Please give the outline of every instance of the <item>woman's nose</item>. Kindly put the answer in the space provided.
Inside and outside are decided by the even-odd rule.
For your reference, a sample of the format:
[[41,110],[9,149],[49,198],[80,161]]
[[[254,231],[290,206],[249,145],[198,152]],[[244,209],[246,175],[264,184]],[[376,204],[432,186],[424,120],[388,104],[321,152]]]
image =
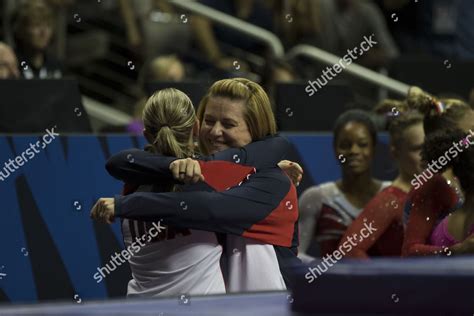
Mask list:
[[211,130],[210,134],[214,136],[218,136],[222,135],[222,125],[218,122],[216,122],[213,126]]

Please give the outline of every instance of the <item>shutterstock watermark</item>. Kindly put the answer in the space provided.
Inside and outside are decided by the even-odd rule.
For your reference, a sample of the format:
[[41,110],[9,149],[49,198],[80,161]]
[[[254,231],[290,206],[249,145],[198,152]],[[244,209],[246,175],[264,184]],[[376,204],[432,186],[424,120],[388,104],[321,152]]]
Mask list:
[[376,35],[372,34],[370,37],[364,36],[364,39],[359,46],[352,49],[347,49],[347,54],[342,57],[339,61],[331,67],[327,66],[325,70],[323,70],[322,75],[314,81],[308,81],[308,84],[305,89],[309,96],[313,95],[320,89],[321,89],[326,85],[347,67],[378,43],[372,39]]
[[[123,250],[119,253],[115,252],[110,258],[109,263],[102,267],[96,269],[99,271],[92,276],[99,284],[106,276],[105,271],[109,275],[113,271],[119,266],[123,263],[127,262],[132,257],[136,254],[148,243],[160,233],[164,229],[167,227],[161,226],[161,220],[157,223],[153,222],[152,224],[153,226],[144,234],[140,237],[136,237],[134,242],[129,246]],[[121,259],[124,258],[125,260]]]
[[[372,226],[373,222],[369,224],[364,222],[364,227],[360,230],[360,235],[356,234],[349,236],[345,242],[336,250],[331,254],[328,254],[324,257],[322,262],[314,267],[309,267],[308,270],[309,272],[304,275],[308,283],[312,283],[319,276],[320,276],[341,259],[347,253],[351,251],[353,247],[354,247],[363,240],[369,237],[374,232],[378,230]],[[334,256],[336,260],[332,260]],[[327,262],[330,260],[332,262]],[[323,267],[325,268],[323,271]]]
[[47,132],[42,137],[43,142],[39,140],[35,143],[30,143],[29,148],[24,151],[13,159],[9,158],[8,162],[4,162],[4,167],[0,171],[0,180],[4,181],[12,174],[22,166],[30,160],[31,160],[39,153],[57,137],[61,134],[55,132],[56,125],[54,128],[44,130]]
[[[437,173],[442,170],[444,166],[453,159],[455,159],[458,155],[464,151],[464,149],[469,149],[470,145],[474,145],[474,139],[472,142],[470,137],[474,137],[474,132],[471,130],[469,130],[469,134],[461,140],[457,142],[453,142],[453,146],[452,146],[441,156],[436,160],[432,160],[431,163],[428,163],[428,167],[420,174],[414,174],[414,178],[411,182],[412,186],[417,190]],[[439,167],[438,163],[441,165]],[[464,146],[464,148],[461,147]]]

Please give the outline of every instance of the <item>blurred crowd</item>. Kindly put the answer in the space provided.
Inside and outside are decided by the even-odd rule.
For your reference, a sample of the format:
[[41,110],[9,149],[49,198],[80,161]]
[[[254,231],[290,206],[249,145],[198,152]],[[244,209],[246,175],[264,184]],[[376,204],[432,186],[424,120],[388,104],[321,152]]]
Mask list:
[[[227,77],[245,77],[260,83],[271,93],[275,83],[312,79],[321,73],[322,66],[308,60],[287,60],[275,58],[267,47],[260,42],[242,33],[216,23],[204,17],[185,13],[166,0],[103,0],[96,3],[85,3],[73,0],[2,0],[1,4],[2,18],[0,40],[0,78],[48,79],[62,77],[66,74],[75,75],[76,68],[67,67],[70,62],[87,49],[93,50],[97,44],[90,40],[82,42],[82,50],[69,49],[69,42],[77,35],[72,26],[77,25],[83,20],[106,16],[111,20],[115,20],[120,27],[120,35],[127,49],[126,56],[140,71],[136,78],[136,100],[142,100],[145,95],[142,83],[152,80],[171,81],[193,80],[210,82]],[[404,0],[199,0],[200,3],[276,34],[287,52],[299,44],[309,44],[341,56],[350,48],[358,46],[365,36],[374,35],[378,44],[358,59],[357,63],[375,70],[388,67],[392,61],[402,56],[429,56],[462,60],[474,60],[474,2],[469,0],[426,0],[417,2]],[[127,110],[130,114],[139,112],[139,101],[135,107],[131,105]]]

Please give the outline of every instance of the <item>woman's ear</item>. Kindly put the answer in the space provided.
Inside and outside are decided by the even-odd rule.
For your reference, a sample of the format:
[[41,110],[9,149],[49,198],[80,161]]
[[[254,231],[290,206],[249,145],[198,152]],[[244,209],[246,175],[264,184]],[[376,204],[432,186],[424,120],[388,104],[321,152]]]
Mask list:
[[145,129],[143,130],[143,134],[146,140],[151,144],[153,144],[153,143],[155,139],[155,137],[149,132]]

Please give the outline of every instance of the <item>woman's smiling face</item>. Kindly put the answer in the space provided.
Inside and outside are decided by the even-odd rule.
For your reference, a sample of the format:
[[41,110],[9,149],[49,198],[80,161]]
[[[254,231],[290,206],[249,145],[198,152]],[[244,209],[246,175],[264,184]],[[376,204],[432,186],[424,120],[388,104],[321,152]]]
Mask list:
[[247,124],[245,120],[246,103],[242,100],[234,100],[224,97],[210,97],[205,110],[203,119],[201,123],[200,137],[200,141],[204,148],[211,154],[222,151],[229,148],[242,147],[253,141]]

